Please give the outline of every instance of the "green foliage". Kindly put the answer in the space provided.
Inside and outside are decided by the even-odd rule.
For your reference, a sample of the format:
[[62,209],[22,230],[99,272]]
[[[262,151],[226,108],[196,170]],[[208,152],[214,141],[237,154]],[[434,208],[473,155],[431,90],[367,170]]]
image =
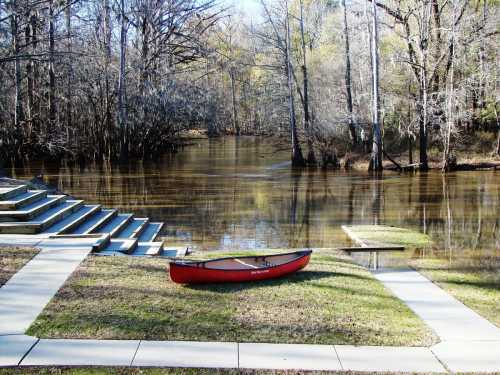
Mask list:
[[500,102],[496,101],[494,98],[490,98],[486,103],[486,104],[485,108],[480,111],[479,116],[482,122],[496,122],[497,116],[497,115],[500,116]]

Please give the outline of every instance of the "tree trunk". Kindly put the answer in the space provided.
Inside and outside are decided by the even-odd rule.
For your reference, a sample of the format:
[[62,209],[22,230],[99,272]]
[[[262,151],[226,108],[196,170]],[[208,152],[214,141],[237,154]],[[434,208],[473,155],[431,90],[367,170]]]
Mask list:
[[486,83],[484,78],[486,74],[485,64],[486,60],[486,29],[488,10],[488,1],[483,1],[483,5],[482,22],[483,28],[481,32],[481,39],[479,53],[479,58],[480,78],[478,94],[479,98],[479,107],[484,110],[486,102]]
[[[32,134],[33,126],[33,115],[34,93],[33,70],[33,64],[31,60],[26,63],[27,92],[27,119],[28,125],[27,136],[29,140]],[[32,42],[32,33],[31,16],[28,10],[27,16],[27,20],[25,28],[25,43],[28,47]]]
[[19,131],[21,122],[24,121],[24,113],[22,103],[22,85],[21,70],[19,54],[20,51],[18,30],[19,24],[17,2],[13,1],[11,4],[11,8],[12,12],[11,17],[12,48],[13,49],[15,58],[14,63],[15,87],[15,99],[14,124],[16,131]]
[[499,156],[500,156],[500,121],[498,113],[497,108],[496,109],[498,103],[495,103],[494,108],[495,115],[497,128],[498,135],[497,136],[496,154]]
[[420,42],[422,57],[422,61],[419,74],[419,82],[420,86],[419,91],[419,112],[420,116],[419,121],[419,146],[420,171],[428,171],[428,157],[427,153],[428,137],[428,114],[429,108],[428,97],[429,93],[428,50],[428,44],[429,32],[428,27],[430,15],[430,8],[431,4],[428,0],[421,3],[422,9],[422,22],[420,38]]
[[111,90],[110,85],[110,76],[111,54],[111,36],[112,32],[111,15],[111,10],[109,0],[104,0],[103,6],[104,10],[104,48],[105,82],[104,105],[105,114],[104,123],[104,135],[102,140],[103,144],[103,149],[99,151],[103,155],[107,154],[109,159],[112,152],[111,140],[112,128],[113,127],[112,114],[110,95]]
[[127,132],[127,112],[126,93],[125,70],[126,59],[127,39],[127,23],[125,11],[125,0],[120,0],[120,20],[121,24],[120,31],[120,66],[119,71],[118,94],[118,114],[120,134],[120,159],[124,160],[128,155]]
[[66,90],[66,125],[67,139],[69,142],[69,132],[71,128],[72,124],[72,107],[73,85],[73,71],[72,40],[71,10],[72,0],[66,0],[66,38],[68,58],[68,72]]
[[49,101],[48,105],[49,109],[49,126],[52,127],[54,126],[56,118],[55,99],[55,79],[54,64],[55,42],[55,38],[54,15],[53,0],[49,0],[49,67],[48,72],[49,78]]
[[410,136],[408,136],[408,157],[409,161],[408,162],[409,164],[413,164],[413,148],[412,137]]
[[[454,112],[454,48],[452,54],[450,57],[451,64],[449,76],[450,77],[448,86],[446,91],[448,95],[447,116],[446,114],[447,120],[444,138],[443,167],[443,172],[451,171],[456,165],[456,159],[452,157],[451,150],[451,136],[454,120],[455,119]],[[453,22],[451,34],[451,43],[454,44],[455,32],[455,23]],[[453,0],[453,20],[455,19],[456,7],[456,2],[457,1]]]
[[[33,75],[33,101],[32,122],[33,128],[35,131],[39,129],[38,117],[40,113],[40,101],[35,94],[36,90],[38,86],[40,76],[39,69],[39,64],[34,59],[29,62],[32,67]],[[37,31],[38,23],[38,14],[35,12],[31,17],[30,21],[31,25],[31,29],[32,35],[31,34],[32,44],[32,50],[33,54],[36,54],[38,46],[38,29]],[[34,113],[36,110],[36,114]]]
[[303,58],[302,71],[303,75],[304,105],[304,124],[305,132],[307,137],[308,153],[307,160],[309,164],[316,164],[316,159],[314,151],[313,141],[311,131],[309,107],[308,79],[307,63],[306,56],[306,47],[304,31],[303,10],[303,0],[300,0],[300,26],[302,49]]
[[348,123],[352,142],[356,145],[358,142],[354,121],[353,108],[352,89],[351,68],[350,53],[349,34],[348,27],[347,14],[346,1],[342,0],[343,10],[343,14],[345,46],[345,60],[346,64],[345,79],[346,92],[347,104],[347,108],[349,116]]
[[[418,105],[419,109],[419,161],[421,165],[420,169],[425,171],[428,170],[427,144],[427,91],[426,87],[420,87],[420,97]],[[425,86],[425,81],[420,83]]]
[[292,152],[292,166],[305,166],[305,161],[303,156],[298,138],[297,130],[296,126],[295,109],[293,94],[293,85],[292,68],[290,49],[290,30],[288,8],[288,1],[285,1],[286,13],[286,31],[285,56],[287,72],[288,95],[290,130],[291,134]]
[[377,9],[376,2],[372,0],[372,41],[371,45],[372,51],[372,96],[373,104],[372,102],[373,130],[373,140],[371,160],[369,169],[373,171],[380,171],[383,169],[382,162],[382,139],[380,119],[380,104],[379,81],[378,41],[378,30]]
[[144,14],[141,27],[141,54],[140,58],[141,63],[140,82],[140,91],[143,96],[145,94],[146,84],[149,78],[147,63],[149,56],[149,25],[148,14]]
[[[441,30],[442,32],[441,23],[441,15],[438,0],[431,0],[431,3],[434,22],[434,35],[435,41],[434,60],[438,61],[441,55],[441,47],[442,41]],[[433,85],[432,90],[435,94],[439,91],[440,81],[440,75],[438,72],[434,77]]]
[[234,130],[236,136],[240,136],[240,128],[237,115],[236,90],[235,85],[234,68],[235,67],[231,66],[230,71],[231,88],[232,98],[232,112],[233,132]]

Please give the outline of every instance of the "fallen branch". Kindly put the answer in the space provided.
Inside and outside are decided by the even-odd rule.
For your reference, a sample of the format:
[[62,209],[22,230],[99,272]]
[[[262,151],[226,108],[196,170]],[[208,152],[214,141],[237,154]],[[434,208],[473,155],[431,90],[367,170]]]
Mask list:
[[402,166],[389,156],[389,155],[384,148],[383,153],[387,159],[393,163],[399,171],[403,171],[403,170]]
[[457,166],[452,170],[457,171],[468,171],[486,169],[492,169],[496,170],[499,169],[500,171],[500,163],[482,162],[478,163],[469,163],[457,164]]

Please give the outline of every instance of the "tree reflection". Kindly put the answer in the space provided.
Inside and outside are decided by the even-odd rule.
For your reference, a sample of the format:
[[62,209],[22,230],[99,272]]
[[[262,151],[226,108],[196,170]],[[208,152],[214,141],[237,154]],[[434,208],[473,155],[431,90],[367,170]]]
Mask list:
[[43,171],[46,181],[77,197],[125,212],[133,212],[137,217],[146,216],[166,223],[165,237],[171,245],[186,244],[203,249],[226,249],[256,247],[331,247],[348,243],[339,225],[357,223],[394,225],[420,230],[432,236],[436,243],[434,254],[451,258],[466,256],[473,251],[476,256],[485,257],[500,253],[500,175],[496,172],[468,172],[443,175],[432,172],[413,175],[399,175],[387,173],[376,178],[362,173],[324,170],[292,171],[283,162],[289,153],[275,153],[273,143],[242,136],[238,142],[234,139],[203,141],[200,145],[187,147],[174,156],[169,155],[155,162],[125,164],[118,166],[103,162],[88,164],[82,169],[75,163],[37,161],[12,170],[13,177],[30,178],[36,173]]

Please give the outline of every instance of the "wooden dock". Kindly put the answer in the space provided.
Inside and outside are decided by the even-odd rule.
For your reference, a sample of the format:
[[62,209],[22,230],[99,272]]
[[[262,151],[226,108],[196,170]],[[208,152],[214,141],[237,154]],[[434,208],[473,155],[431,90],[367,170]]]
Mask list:
[[343,225],[341,227],[342,229],[352,241],[359,245],[359,247],[341,248],[345,251],[349,253],[356,252],[369,252],[371,260],[373,259],[372,263],[372,267],[374,270],[378,269],[379,264],[378,253],[382,252],[405,251],[405,246],[400,245],[383,243],[378,241],[364,239],[350,226]]

